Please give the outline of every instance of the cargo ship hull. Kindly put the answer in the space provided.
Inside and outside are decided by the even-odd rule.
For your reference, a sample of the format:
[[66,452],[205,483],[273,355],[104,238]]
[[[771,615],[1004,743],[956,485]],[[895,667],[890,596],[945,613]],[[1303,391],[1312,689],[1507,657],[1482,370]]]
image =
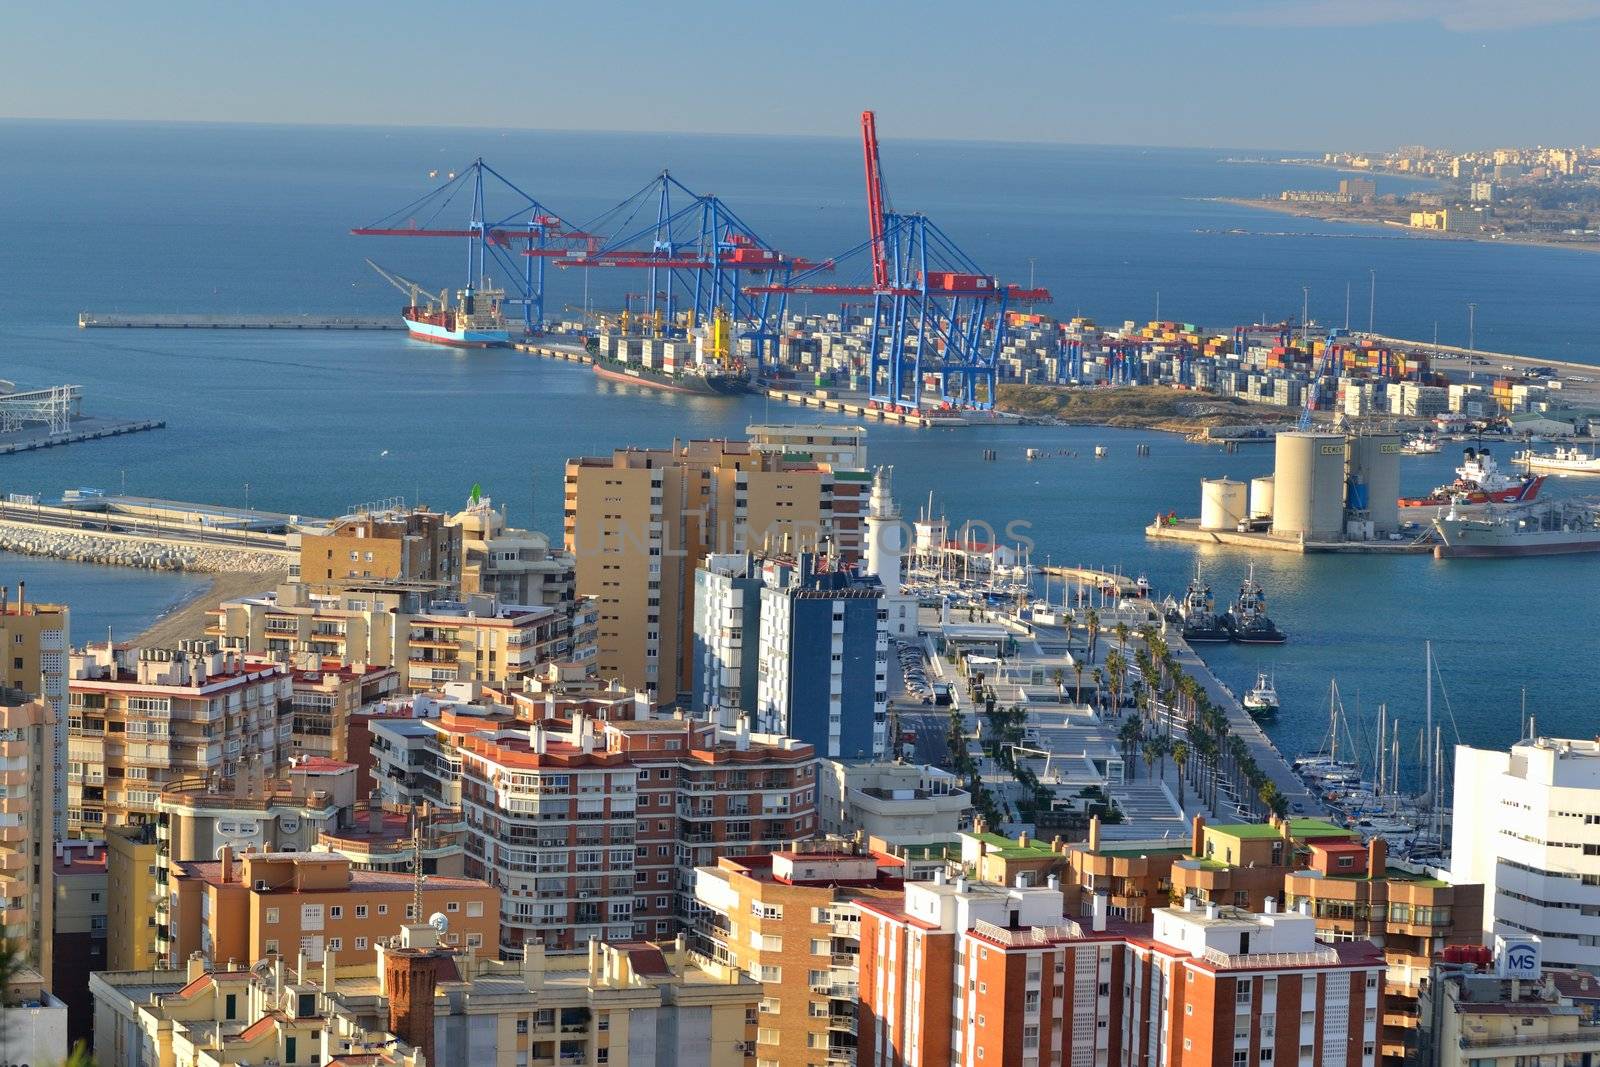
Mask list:
[[591,366],[595,376],[605,380],[682,394],[705,396],[736,396],[751,392],[749,381],[744,376],[729,374],[669,374],[655,369],[597,357]]
[[1580,505],[1569,505],[1520,519],[1508,518],[1489,520],[1442,516],[1433,522],[1440,541],[1435,547],[1435,555],[1442,558],[1482,558],[1600,553],[1600,513]]
[[504,329],[461,327],[448,323],[431,322],[425,319],[404,316],[408,334],[412,339],[445,346],[476,348],[499,347],[509,344],[509,332]]

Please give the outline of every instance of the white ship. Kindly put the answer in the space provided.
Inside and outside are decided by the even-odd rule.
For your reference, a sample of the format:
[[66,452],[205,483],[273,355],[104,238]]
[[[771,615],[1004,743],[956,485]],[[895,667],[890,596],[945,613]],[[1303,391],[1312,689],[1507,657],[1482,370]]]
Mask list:
[[1515,455],[1515,461],[1529,469],[1568,474],[1600,474],[1600,456],[1593,453],[1586,454],[1574,447],[1558,447],[1551,453],[1538,453],[1530,449]]

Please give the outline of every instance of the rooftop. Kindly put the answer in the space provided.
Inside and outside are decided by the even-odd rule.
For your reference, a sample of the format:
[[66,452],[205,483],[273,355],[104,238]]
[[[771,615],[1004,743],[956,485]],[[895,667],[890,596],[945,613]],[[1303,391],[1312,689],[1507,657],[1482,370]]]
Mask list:
[[[1289,820],[1290,835],[1296,839],[1306,839],[1336,837],[1352,838],[1357,836],[1353,831],[1324,820],[1307,818]],[[1275,826],[1265,823],[1209,825],[1208,829],[1244,840],[1254,840],[1275,838],[1283,836]]]

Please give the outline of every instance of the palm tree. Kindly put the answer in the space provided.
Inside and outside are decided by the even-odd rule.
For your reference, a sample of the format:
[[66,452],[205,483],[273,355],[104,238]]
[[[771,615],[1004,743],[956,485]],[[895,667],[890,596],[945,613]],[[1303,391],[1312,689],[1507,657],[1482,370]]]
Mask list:
[[1125,675],[1127,668],[1124,653],[1114,651],[1108,654],[1106,661],[1110,694],[1115,714],[1121,715],[1121,698]]
[[1096,686],[1094,694],[1096,708],[1100,711],[1100,695],[1104,688],[1105,680],[1105,676],[1103,671],[1100,667],[1096,667],[1093,672],[1093,676]]
[[1178,741],[1172,745],[1171,758],[1178,772],[1179,802],[1180,810],[1184,805],[1184,785],[1185,769],[1190,757],[1190,747],[1185,741]]
[[1113,631],[1118,641],[1119,649],[1125,653],[1131,631],[1126,622],[1119,620],[1114,627]]
[[1051,680],[1057,688],[1058,692],[1058,699],[1064,701],[1064,680],[1065,676],[1064,671],[1058,667],[1051,670]]
[[1147,768],[1147,777],[1152,777],[1155,764],[1159,758],[1158,741],[1155,737],[1146,737],[1140,745],[1142,757]]
[[1131,717],[1123,721],[1118,733],[1118,739],[1122,749],[1124,763],[1130,765],[1134,763],[1132,755],[1143,736],[1143,723],[1137,718]]
[[1098,613],[1094,608],[1089,608],[1086,617],[1086,626],[1088,638],[1088,653],[1090,660],[1094,657],[1100,625],[1100,619]]
[[1082,695],[1081,693],[1082,683],[1085,666],[1082,660],[1074,658],[1073,668],[1076,676],[1075,697],[1075,703],[1082,704]]

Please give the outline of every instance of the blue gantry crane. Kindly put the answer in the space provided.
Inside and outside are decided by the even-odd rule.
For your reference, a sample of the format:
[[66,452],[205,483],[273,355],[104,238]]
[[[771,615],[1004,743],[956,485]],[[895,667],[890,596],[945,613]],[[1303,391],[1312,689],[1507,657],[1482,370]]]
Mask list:
[[[361,236],[463,239],[466,244],[466,291],[471,292],[490,287],[488,271],[495,266],[502,272],[509,292],[502,303],[519,307],[525,333],[542,333],[544,322],[546,259],[571,257],[574,243],[593,244],[593,236],[568,224],[561,216],[518,187],[479,157],[457,172],[450,172],[443,184],[367,226],[352,229],[350,233]],[[465,206],[468,216],[464,225],[450,226],[451,214]]]

